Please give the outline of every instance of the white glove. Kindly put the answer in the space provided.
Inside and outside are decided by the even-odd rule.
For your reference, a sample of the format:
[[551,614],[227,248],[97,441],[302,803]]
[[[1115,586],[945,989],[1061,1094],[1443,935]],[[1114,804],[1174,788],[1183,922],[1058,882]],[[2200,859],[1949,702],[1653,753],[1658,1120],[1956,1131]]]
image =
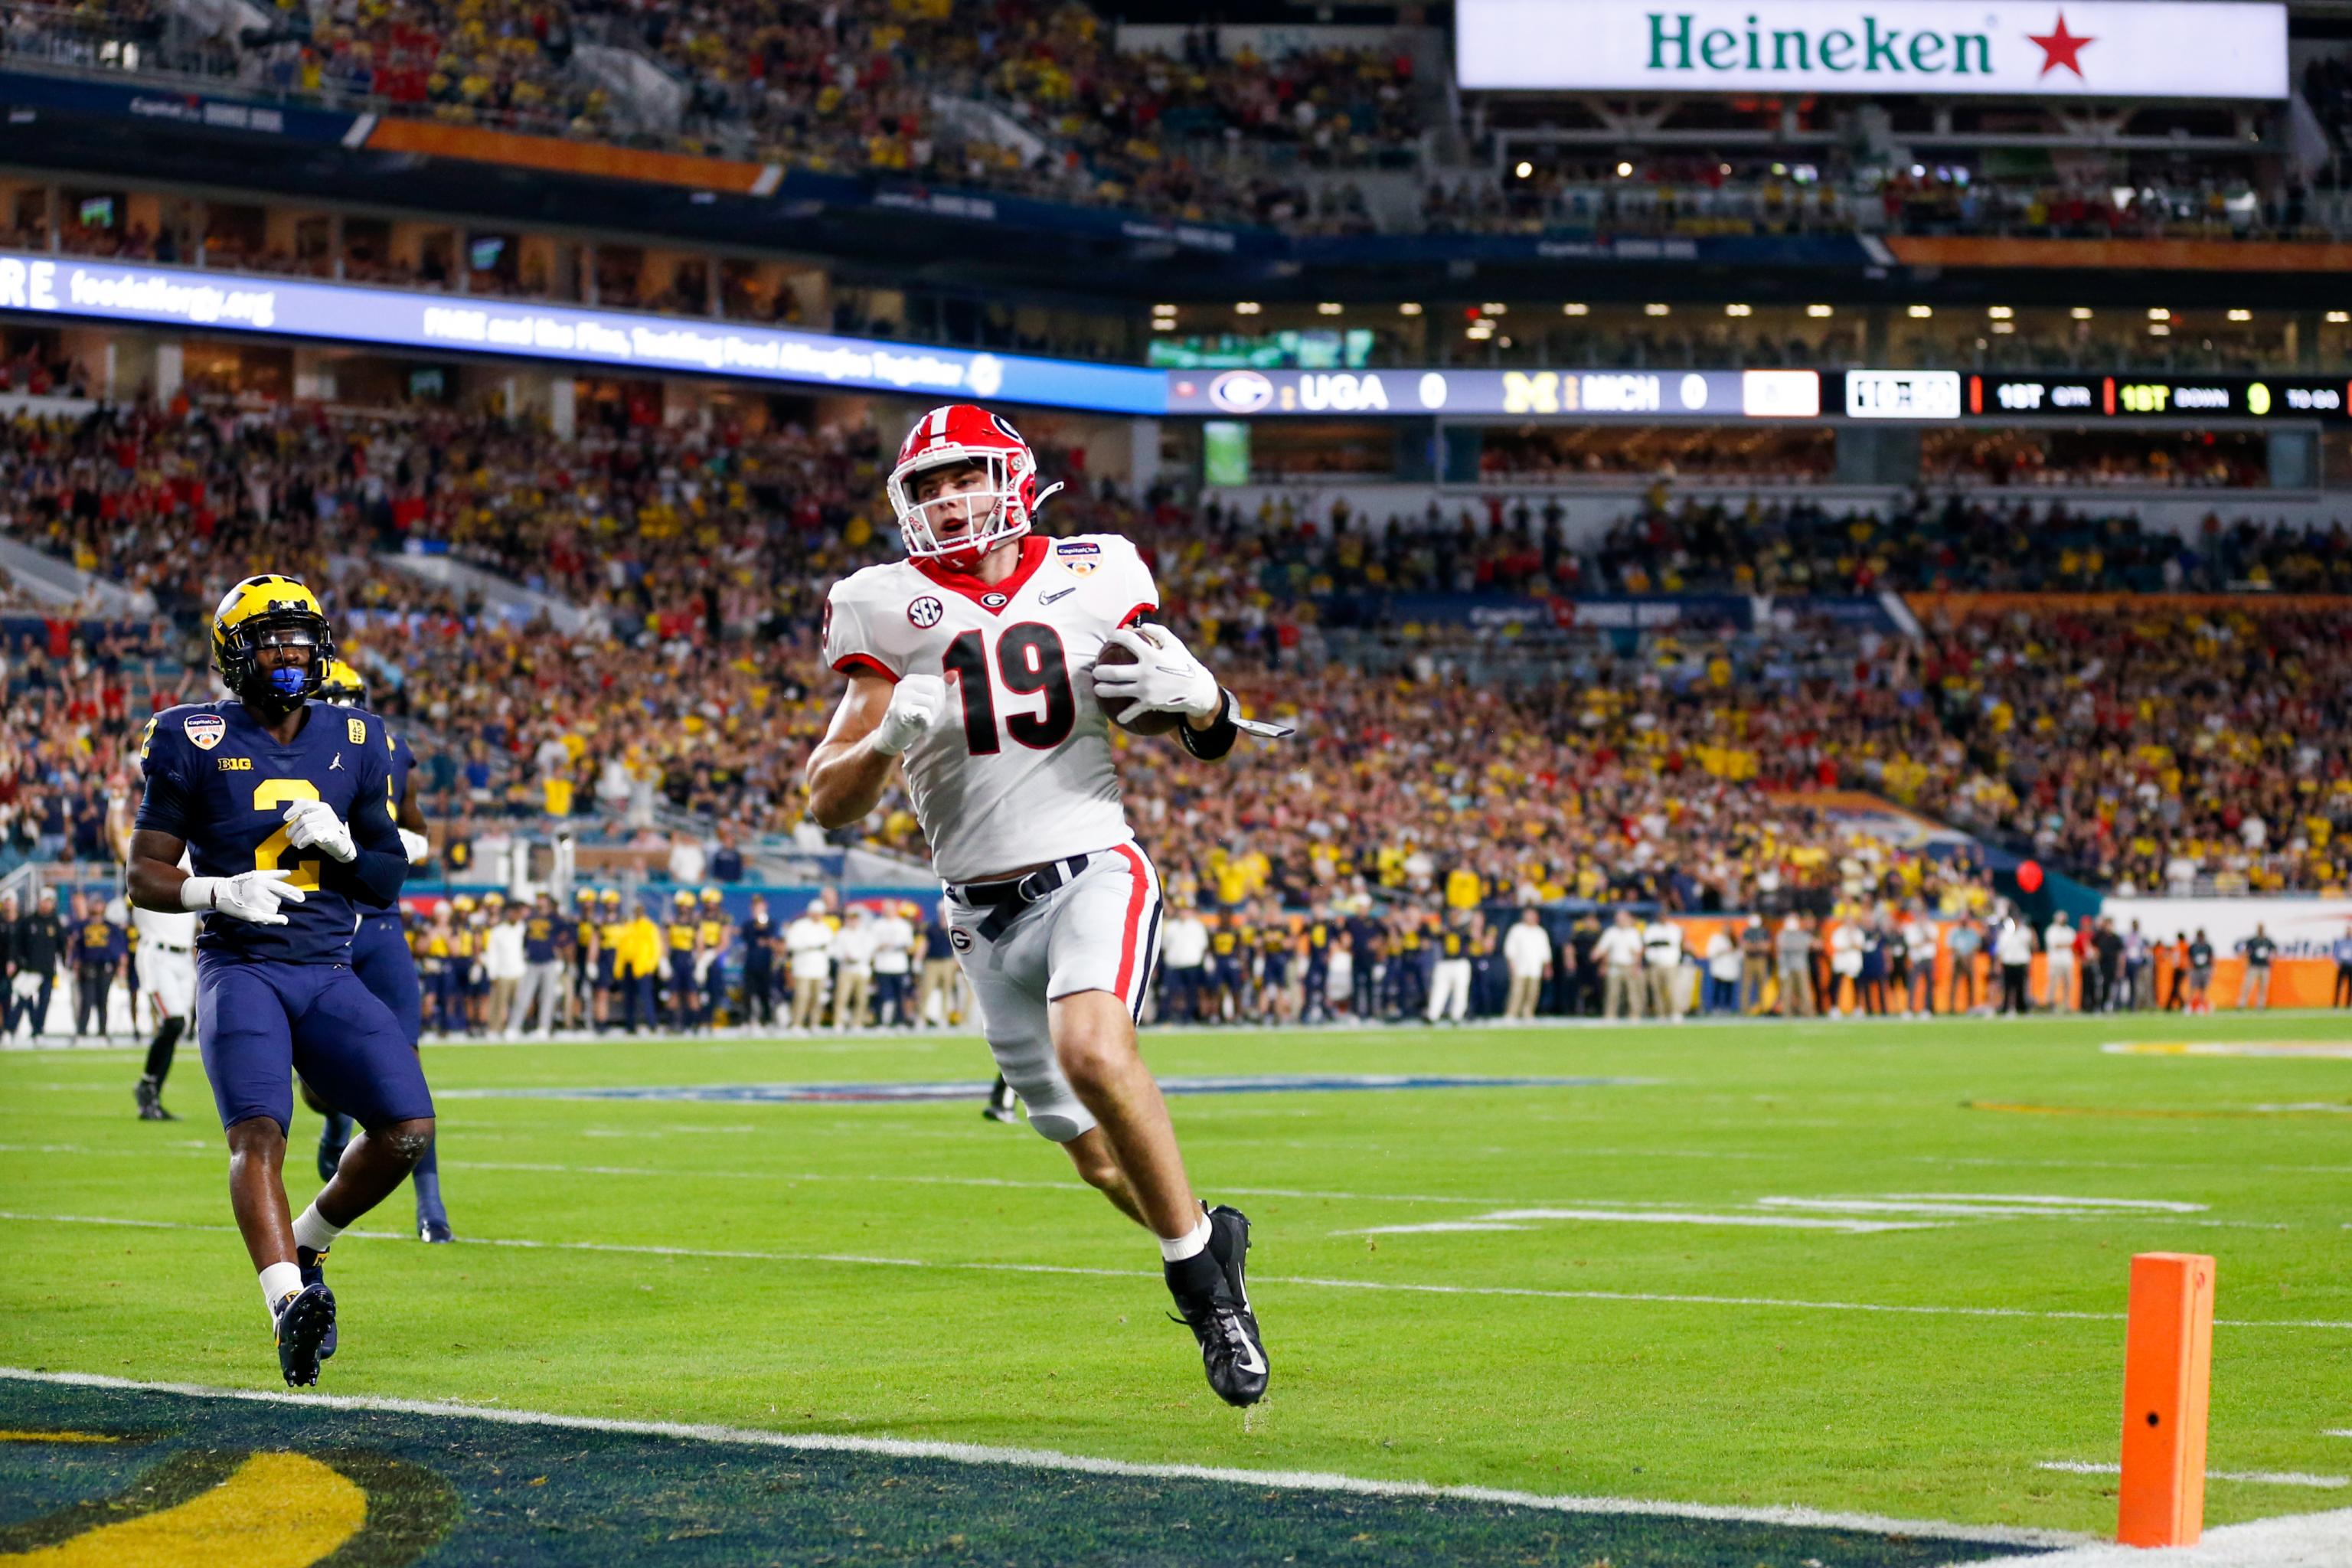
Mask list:
[[421,865],[429,860],[431,854],[429,839],[425,835],[403,827],[398,831],[408,862],[413,865]]
[[288,806],[282,819],[287,824],[289,842],[296,848],[319,848],[337,860],[348,863],[355,858],[356,848],[349,828],[330,805],[320,800],[299,800]]
[[907,750],[931,729],[946,708],[947,693],[943,677],[908,674],[896,684],[888,709],[872,736],[873,750],[879,754],[894,757]]
[[289,868],[257,869],[226,878],[190,876],[180,885],[183,908],[202,912],[216,912],[264,926],[287,925],[289,918],[278,912],[280,904],[306,902],[307,894],[289,884],[294,872]]
[[1196,718],[1215,714],[1223,700],[1215,677],[1190,653],[1171,632],[1154,624],[1115,631],[1108,640],[1137,655],[1133,664],[1096,664],[1093,683],[1098,702],[1108,712],[1116,702],[1130,705],[1113,715],[1119,723],[1129,723],[1146,711],[1170,712]]

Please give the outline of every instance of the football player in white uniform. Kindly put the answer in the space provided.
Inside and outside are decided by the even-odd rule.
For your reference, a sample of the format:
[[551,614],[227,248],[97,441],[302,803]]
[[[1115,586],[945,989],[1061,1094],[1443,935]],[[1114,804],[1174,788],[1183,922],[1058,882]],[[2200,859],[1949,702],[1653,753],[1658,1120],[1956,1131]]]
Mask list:
[[[850,686],[805,771],[812,815],[827,828],[851,824],[874,810],[898,765],[946,889],[950,942],[971,986],[992,1056],[1041,1134],[1065,1146],[1083,1178],[1159,1238],[1170,1290],[1199,1342],[1212,1389],[1234,1405],[1256,1403],[1267,1387],[1267,1363],[1245,1289],[1246,1217],[1194,1198],[1162,1096],[1136,1047],[1135,1026],[1156,957],[1161,889],[1126,818],[1109,740],[1109,719],[1155,733],[1172,726],[1195,758],[1222,758],[1243,726],[1234,700],[1170,632],[1138,626],[1159,603],[1151,575],[1130,542],[1109,534],[1052,540],[1031,533],[1040,494],[1033,452],[1005,420],[971,405],[930,411],[908,435],[887,486],[907,544],[907,559],[867,567],[834,586],[825,611],[825,656]],[[1103,661],[1115,643],[1131,660]]]
[[132,905],[130,910],[137,939],[133,958],[140,993],[146,996],[155,1026],[134,1095],[140,1120],[177,1121],[162,1104],[161,1094],[182,1035],[194,1016],[196,977],[194,951],[198,917],[184,911],[157,911]]

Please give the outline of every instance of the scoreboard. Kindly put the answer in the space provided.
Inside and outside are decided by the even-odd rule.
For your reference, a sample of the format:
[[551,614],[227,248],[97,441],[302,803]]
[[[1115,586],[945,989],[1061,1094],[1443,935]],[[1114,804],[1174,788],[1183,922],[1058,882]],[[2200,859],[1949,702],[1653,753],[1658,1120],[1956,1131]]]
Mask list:
[[2158,376],[2141,374],[2037,375],[1970,372],[1965,375],[1961,412],[1969,418],[2166,419],[2343,419],[2352,408],[2352,384],[2341,379],[2237,374],[2191,376]]

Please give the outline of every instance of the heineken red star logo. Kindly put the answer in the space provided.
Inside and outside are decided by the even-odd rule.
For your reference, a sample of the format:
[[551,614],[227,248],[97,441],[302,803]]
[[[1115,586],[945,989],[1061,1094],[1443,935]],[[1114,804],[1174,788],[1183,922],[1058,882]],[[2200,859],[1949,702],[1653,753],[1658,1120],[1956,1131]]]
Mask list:
[[2073,71],[2080,80],[2084,79],[2079,61],[2080,51],[2095,39],[2089,37],[2070,35],[2061,9],[2053,31],[2047,35],[2028,35],[2030,39],[2042,49],[2045,58],[2039,76],[2046,77],[2051,70],[2062,67]]

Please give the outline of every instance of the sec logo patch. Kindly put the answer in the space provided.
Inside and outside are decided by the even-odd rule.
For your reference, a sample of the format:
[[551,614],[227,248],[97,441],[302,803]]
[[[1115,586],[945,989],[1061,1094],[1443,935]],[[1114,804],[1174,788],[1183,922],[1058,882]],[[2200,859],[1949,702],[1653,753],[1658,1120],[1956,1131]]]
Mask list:
[[226,727],[225,719],[218,715],[194,715],[184,720],[184,730],[189,741],[200,750],[209,751],[217,745],[224,737]]
[[927,629],[938,625],[944,616],[944,605],[936,597],[926,595],[912,602],[908,608],[908,616],[911,624],[919,628]]

